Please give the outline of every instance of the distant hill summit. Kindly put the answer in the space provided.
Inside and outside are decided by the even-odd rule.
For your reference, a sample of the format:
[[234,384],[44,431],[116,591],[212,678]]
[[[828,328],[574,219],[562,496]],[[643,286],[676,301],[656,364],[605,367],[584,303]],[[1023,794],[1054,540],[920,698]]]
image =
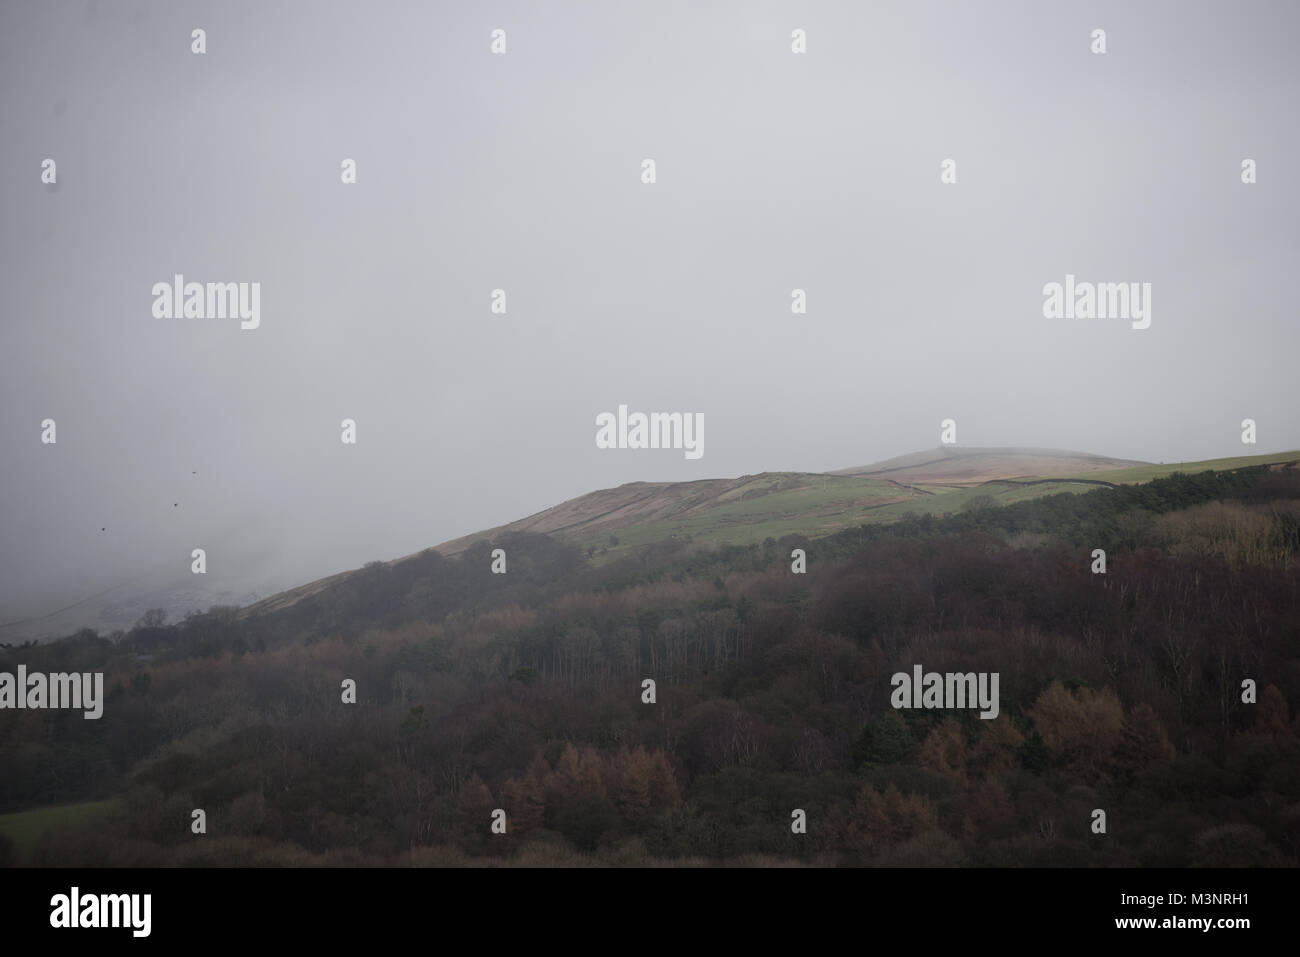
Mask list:
[[1063,450],[1022,448],[967,448],[944,446],[935,449],[901,456],[870,465],[834,471],[829,474],[869,477],[880,477],[913,484],[940,484],[966,486],[1001,479],[1050,477],[1147,466],[1148,462],[1118,459],[1087,453]]

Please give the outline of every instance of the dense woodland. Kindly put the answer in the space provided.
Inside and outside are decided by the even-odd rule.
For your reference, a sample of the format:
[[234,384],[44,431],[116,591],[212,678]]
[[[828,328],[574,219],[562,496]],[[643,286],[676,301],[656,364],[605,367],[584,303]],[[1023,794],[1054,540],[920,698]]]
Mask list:
[[[575,547],[540,536],[513,535],[447,558],[432,550],[393,566],[377,562],[287,609],[255,616],[222,607],[169,624],[153,613],[125,635],[85,632],[42,646],[0,647],[0,671],[105,671],[104,717],[87,722],[78,711],[9,711],[0,716],[0,813],[74,802],[105,801],[85,826],[59,829],[25,852],[0,837],[0,864],[674,865],[733,864],[1041,866],[1296,866],[1300,856],[1300,619],[1300,474],[1260,467],[1038,499],[1003,508],[977,499],[962,513],[745,547],[705,548],[674,541],[601,566]],[[1000,716],[990,722],[972,711],[892,709],[890,676],[916,664],[938,671],[1000,673]],[[492,547],[507,550],[507,574],[490,573]],[[791,549],[807,550],[807,574],[791,574]],[[193,808],[207,811],[207,834],[190,833]],[[493,809],[507,811],[507,834],[490,833]],[[807,812],[807,834],[791,833],[792,810]],[[1107,573],[1092,573],[1092,549],[1106,549]],[[642,679],[656,679],[657,702],[642,703]],[[1258,683],[1257,703],[1242,702],[1242,679]],[[356,680],[357,703],[341,702],[343,679]],[[1107,812],[1106,834],[1090,830],[1096,808]]]

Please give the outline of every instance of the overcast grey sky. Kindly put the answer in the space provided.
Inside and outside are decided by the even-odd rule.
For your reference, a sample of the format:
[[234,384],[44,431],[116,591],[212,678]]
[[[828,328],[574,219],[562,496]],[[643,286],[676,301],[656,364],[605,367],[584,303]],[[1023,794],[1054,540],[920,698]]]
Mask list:
[[[194,587],[189,550],[208,549],[207,589],[271,591],[515,519],[588,491],[629,482],[843,468],[938,445],[940,419],[956,418],[960,445],[1058,447],[1161,462],[1300,448],[1296,310],[1300,74],[1295,3],[777,3],[734,2],[302,3],[0,2],[0,449],[0,621],[43,613],[111,587]],[[596,449],[595,415],[618,408],[704,413],[706,454]],[[178,273],[195,282],[261,282],[261,324],[153,317],[151,286]],[[1152,283],[1152,321],[1044,319],[1042,287],[1070,273],[1083,281]],[[1258,421],[1258,446],[1241,446],[1239,422]],[[508,314],[488,312],[493,288],[507,290]],[[40,421],[57,420],[57,445],[40,444]],[[357,445],[340,442],[341,419],[357,420]],[[1258,161],[1258,184],[1241,184],[1242,159]],[[793,288],[807,290],[808,314],[791,314]],[[340,183],[342,159],[357,160],[357,184]],[[1090,53],[1092,29],[1106,29],[1107,54]],[[492,29],[506,30],[507,54],[490,53]],[[41,184],[43,159],[57,160],[57,184]],[[642,159],[657,161],[657,183],[641,184]],[[807,54],[791,53],[793,29],[807,30]],[[207,53],[191,53],[192,29],[206,29]],[[957,184],[939,182],[945,158],[957,161]]]

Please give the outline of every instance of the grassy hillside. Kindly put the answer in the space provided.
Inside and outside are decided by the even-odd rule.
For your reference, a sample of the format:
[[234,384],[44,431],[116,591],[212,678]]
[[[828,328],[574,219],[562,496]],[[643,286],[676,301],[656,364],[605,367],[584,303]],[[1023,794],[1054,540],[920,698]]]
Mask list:
[[723,544],[749,544],[789,534],[799,534],[814,537],[869,520],[870,513],[892,506],[931,497],[927,492],[880,480],[807,473],[766,473],[750,479],[742,494],[716,500],[689,513],[627,527],[585,532],[567,537],[584,549],[615,552],[659,541],[681,540]]

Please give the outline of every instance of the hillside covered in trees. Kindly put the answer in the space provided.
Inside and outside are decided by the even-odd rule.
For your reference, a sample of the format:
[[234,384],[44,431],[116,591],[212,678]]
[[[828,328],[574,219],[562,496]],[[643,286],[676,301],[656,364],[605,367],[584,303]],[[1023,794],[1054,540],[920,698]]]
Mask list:
[[[752,546],[653,545],[597,566],[579,546],[524,532],[476,543],[451,559],[432,549],[397,564],[374,563],[290,605],[254,614],[218,607],[171,625],[152,614],[127,634],[80,633],[47,645],[0,646],[0,671],[104,671],[107,702],[98,721],[74,711],[11,711],[0,724],[0,864],[241,864],[739,864],[1077,866],[1296,865],[1300,853],[1300,527],[1300,473],[1262,467],[1038,498],[1007,506],[972,498],[958,514],[868,525],[812,540],[794,535]],[[919,666],[941,672],[998,672],[1000,715],[983,721],[974,710],[892,708],[891,675]],[[36,827],[29,811],[65,806],[54,827]],[[807,573],[792,573],[792,550],[806,551]],[[493,574],[493,549],[505,550],[507,573]],[[493,810],[505,810],[506,834],[492,833]],[[193,810],[206,812],[206,834],[191,831]],[[1094,573],[1094,549],[1106,550],[1106,573]],[[794,810],[806,813],[806,834],[791,829]],[[355,681],[356,703],[344,703],[341,686]],[[1093,830],[1095,810],[1105,810],[1106,833]],[[655,702],[643,701],[645,678],[655,681]],[[1258,688],[1243,702],[1243,680]]]

